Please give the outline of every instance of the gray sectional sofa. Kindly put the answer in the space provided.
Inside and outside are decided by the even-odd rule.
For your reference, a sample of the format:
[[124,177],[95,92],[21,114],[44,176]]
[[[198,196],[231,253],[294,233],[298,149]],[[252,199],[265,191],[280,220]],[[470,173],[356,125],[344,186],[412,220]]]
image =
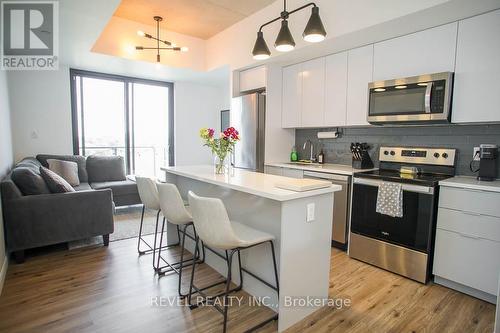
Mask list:
[[[127,179],[125,175],[123,159],[119,157],[91,156],[87,157],[67,155],[39,155],[35,158],[26,158],[17,164],[11,172],[0,184],[6,246],[8,252],[13,252],[15,260],[19,262],[24,261],[24,250],[48,245],[76,240],[102,235],[106,246],[109,242],[109,234],[113,233],[113,212],[114,206],[132,205],[141,203],[135,182]],[[50,193],[39,180],[40,166],[48,167],[47,159],[55,159],[76,162],[78,166],[78,177],[81,185],[74,186],[75,192],[59,193]],[[23,178],[33,178],[28,187],[22,186],[25,193],[15,184],[26,180]],[[36,194],[30,194],[30,186],[38,187]]]

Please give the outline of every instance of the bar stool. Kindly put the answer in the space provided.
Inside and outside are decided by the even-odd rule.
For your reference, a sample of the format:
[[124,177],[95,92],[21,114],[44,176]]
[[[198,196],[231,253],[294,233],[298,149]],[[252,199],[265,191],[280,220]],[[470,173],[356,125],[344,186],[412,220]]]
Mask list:
[[[183,268],[192,265],[193,261],[200,260],[199,256],[184,260],[184,247],[186,235],[194,240],[196,236],[196,231],[193,223],[191,214],[185,204],[176,186],[176,185],[168,183],[158,183],[157,185],[159,196],[160,208],[164,215],[161,233],[156,267],[159,275],[161,276],[173,271],[179,275],[178,290],[179,296],[186,298],[187,294],[182,294],[181,290],[182,274]],[[182,233],[182,239],[180,243],[181,251],[181,256],[180,261],[174,263],[170,263],[161,256],[163,237],[165,225],[166,221],[176,225],[178,234]],[[187,228],[192,225],[194,237],[187,234]],[[160,259],[167,265],[160,268]]]
[[[225,207],[221,199],[200,197],[189,190],[188,197],[194,224],[196,228],[197,232],[195,244],[195,257],[199,252],[198,239],[206,245],[208,249],[214,248],[215,249],[226,251],[228,271],[225,283],[225,292],[210,296],[203,292],[204,288],[199,288],[194,285],[194,278],[196,262],[192,264],[192,271],[188,299],[188,303],[192,309],[200,305],[208,302],[220,296],[224,296],[224,304],[222,309],[218,304],[212,304],[223,316],[223,332],[226,332],[227,325],[228,297],[230,293],[241,290],[243,282],[240,251],[246,249],[266,243],[270,243],[272,254],[273,264],[276,286],[275,290],[279,293],[279,283],[274,246],[274,236],[265,232],[260,231],[237,222],[230,221]],[[230,290],[230,285],[232,278],[232,258],[235,253],[238,253],[238,260],[240,279],[240,285]],[[192,305],[191,300],[193,293],[199,293],[204,299],[202,302]],[[262,322],[248,330],[249,331],[256,329],[278,318],[277,314],[272,317]],[[267,285],[270,285],[253,274],[250,274]]]
[[[155,259],[157,240],[158,227],[159,221],[159,217],[161,210],[158,191],[156,183],[153,179],[146,177],[136,176],[136,181],[139,194],[142,203],[143,203],[137,248],[139,255],[153,253],[153,267],[156,271],[155,263],[156,261]],[[156,216],[156,220],[154,238],[154,243],[152,247],[143,237],[142,233],[145,210],[146,208],[151,209],[157,211]],[[141,242],[145,244],[149,249],[144,251],[141,250]]]

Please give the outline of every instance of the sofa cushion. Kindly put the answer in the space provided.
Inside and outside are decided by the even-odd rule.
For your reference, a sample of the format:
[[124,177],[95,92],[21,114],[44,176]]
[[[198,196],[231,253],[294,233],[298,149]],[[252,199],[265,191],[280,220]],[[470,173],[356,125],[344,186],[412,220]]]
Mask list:
[[75,192],[72,186],[63,178],[54,172],[47,168],[40,166],[40,173],[43,179],[46,183],[49,189],[53,193],[58,193]]
[[101,182],[105,182],[120,181],[126,180],[124,160],[122,156],[106,156],[92,155],[87,158],[87,170],[89,178],[89,183]]
[[90,184],[86,183],[80,183],[79,185],[75,186],[72,187],[76,190],[74,191],[88,191],[93,189],[91,188]]
[[23,195],[30,195],[49,194],[50,191],[41,175],[38,170],[32,167],[28,166],[16,166],[13,170],[11,174],[11,179],[19,189]]
[[138,193],[137,186],[135,182],[128,180],[118,181],[99,182],[95,182],[90,184],[92,188],[96,190],[103,189],[111,189],[113,193],[113,196],[118,196]]
[[34,158],[30,157],[27,157],[17,163],[15,167],[24,167],[32,169],[35,173],[39,173],[39,168],[41,164],[39,161]]
[[54,172],[60,176],[65,180],[72,186],[76,186],[80,184],[78,173],[78,166],[76,162],[60,160],[52,159],[48,159],[47,162],[49,165],[49,170]]
[[78,176],[80,182],[88,182],[88,176],[86,166],[86,159],[84,156],[76,155],[56,155],[40,154],[35,157],[44,167],[49,168],[48,159],[54,159],[59,160],[76,162],[78,166]]

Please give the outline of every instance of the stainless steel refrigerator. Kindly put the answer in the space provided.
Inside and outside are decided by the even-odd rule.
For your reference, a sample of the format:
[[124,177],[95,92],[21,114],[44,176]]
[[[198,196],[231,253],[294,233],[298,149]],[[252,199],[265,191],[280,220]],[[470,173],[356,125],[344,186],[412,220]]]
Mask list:
[[235,146],[234,152],[232,156],[232,163],[234,167],[260,172],[264,172],[264,158],[265,136],[265,95],[262,93],[251,93],[253,94],[244,95],[233,99],[231,104],[230,117],[230,124],[239,131],[241,139]]

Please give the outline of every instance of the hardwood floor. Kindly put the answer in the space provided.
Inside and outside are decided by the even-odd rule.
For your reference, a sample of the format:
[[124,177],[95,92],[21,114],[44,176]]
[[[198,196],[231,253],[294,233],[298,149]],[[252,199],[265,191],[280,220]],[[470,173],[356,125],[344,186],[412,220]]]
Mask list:
[[[22,265],[11,264],[0,300],[0,332],[221,332],[222,315],[208,307],[201,307],[192,311],[182,306],[152,306],[152,297],[175,297],[177,292],[177,275],[171,275],[159,279],[153,274],[150,255],[137,257],[134,239],[111,243],[109,248],[99,247],[55,252],[29,259]],[[349,299],[352,305],[341,309],[323,308],[291,328],[286,332],[493,332],[495,306],[479,300],[437,285],[423,285],[349,258],[343,252],[332,250],[330,296],[337,299]],[[229,312],[228,332],[241,332],[273,314],[267,308],[245,305],[233,306]],[[216,272],[205,265],[197,274],[197,283],[203,285],[221,278]],[[260,332],[275,332],[277,328],[276,322],[263,327]],[[186,288],[189,277],[186,273]],[[247,295],[241,291],[238,296]]]

